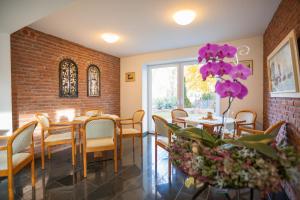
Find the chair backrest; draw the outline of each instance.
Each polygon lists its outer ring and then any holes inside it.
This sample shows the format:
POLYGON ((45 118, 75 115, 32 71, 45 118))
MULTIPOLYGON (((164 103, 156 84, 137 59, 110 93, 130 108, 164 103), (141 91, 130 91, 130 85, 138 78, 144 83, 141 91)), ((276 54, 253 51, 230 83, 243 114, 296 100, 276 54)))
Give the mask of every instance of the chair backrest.
POLYGON ((35 129, 38 123, 37 121, 33 121, 31 122, 26 124, 16 130, 12 136, 11 141, 12 139, 12 149, 13 154, 21 152, 28 148, 32 143, 33 135, 35 129))
POLYGON ((248 110, 242 110, 238 112, 237 113, 235 117, 235 119, 241 120, 248 124, 249 123, 256 123, 256 120, 257 116, 256 112, 248 110))
POLYGON ((143 110, 137 110, 133 115, 133 123, 142 122, 145 114, 145 111, 143 110))
POLYGON ((102 111, 101 109, 94 109, 92 110, 87 110, 85 114, 86 116, 91 117, 95 117, 100 115, 102 111))
POLYGON ((172 120, 182 117, 188 117, 188 114, 185 110, 181 109, 173 109, 171 112, 172 120))
POLYGON ((92 117, 85 122, 84 126, 86 138, 87 139, 99 138, 112 137, 114 138, 116 134, 116 122, 112 118, 104 117, 92 117))
POLYGON ((279 132, 282 125, 286 123, 284 121, 280 121, 271 126, 266 130, 265 130, 264 134, 268 134, 277 135, 279 132))
POLYGON ((155 124, 155 133, 157 133, 159 135, 167 137, 169 136, 169 127, 167 126, 168 122, 163 118, 159 116, 155 115, 153 115, 152 118, 155 124))
POLYGON ((50 126, 50 121, 48 117, 49 116, 44 115, 46 114, 41 113, 37 113, 36 112, 35 117, 38 122, 42 127, 42 129, 48 129, 50 126))

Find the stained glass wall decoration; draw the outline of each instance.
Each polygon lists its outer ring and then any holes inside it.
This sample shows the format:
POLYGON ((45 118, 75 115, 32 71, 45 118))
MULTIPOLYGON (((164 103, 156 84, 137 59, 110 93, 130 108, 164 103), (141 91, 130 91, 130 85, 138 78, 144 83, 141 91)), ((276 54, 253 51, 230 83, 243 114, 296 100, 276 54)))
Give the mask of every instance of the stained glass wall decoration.
POLYGON ((69 59, 65 59, 61 61, 59 65, 59 95, 60 97, 64 97, 71 98, 78 97, 78 68, 76 64, 73 60, 69 59))
POLYGON ((87 95, 95 97, 96 96, 100 96, 100 83, 101 85, 100 76, 100 71, 98 67, 96 65, 92 64, 88 67, 87 72, 87 81, 88 79, 87 88, 87 95))

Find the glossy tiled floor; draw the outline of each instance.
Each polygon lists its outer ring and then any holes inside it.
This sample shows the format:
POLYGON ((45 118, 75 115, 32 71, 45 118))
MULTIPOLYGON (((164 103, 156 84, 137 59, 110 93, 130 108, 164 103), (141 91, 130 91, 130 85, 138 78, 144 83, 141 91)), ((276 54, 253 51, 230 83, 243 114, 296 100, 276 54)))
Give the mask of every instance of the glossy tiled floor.
MULTIPOLYGON (((134 154, 132 151, 131 140, 125 142, 124 153, 122 161, 119 161, 118 174, 114 174, 113 169, 113 162, 110 158, 113 156, 109 152, 105 155, 106 161, 101 160, 94 161, 91 153, 89 158, 87 179, 83 179, 81 158, 78 154, 77 164, 74 169, 71 164, 71 151, 67 150, 53 154, 52 158, 46 164, 46 169, 42 172, 39 160, 36 161, 37 180, 36 187, 32 191, 29 167, 15 176, 15 195, 16 199, 51 199, 55 200, 84 199, 104 199, 128 200, 151 199, 191 199, 196 190, 192 188, 186 189, 183 184, 185 176, 178 170, 172 168, 172 180, 168 181, 168 173, 167 169, 168 155, 165 151, 159 148, 158 159, 158 167, 157 174, 155 174, 154 155, 154 138, 151 134, 144 138, 144 147, 143 158, 141 158, 140 144, 136 142, 134 154)), ((6 179, 0 179, 0 200, 7 199, 7 183, 6 179)), ((224 194, 212 191, 208 199, 226 199, 224 194)), ((196 199, 206 199, 208 192, 206 191, 196 199)), ((246 199, 250 199, 246 190, 246 199)), ((258 194, 256 194, 254 199, 259 199, 258 194)), ((233 190, 231 196, 234 197, 235 193, 233 190)))

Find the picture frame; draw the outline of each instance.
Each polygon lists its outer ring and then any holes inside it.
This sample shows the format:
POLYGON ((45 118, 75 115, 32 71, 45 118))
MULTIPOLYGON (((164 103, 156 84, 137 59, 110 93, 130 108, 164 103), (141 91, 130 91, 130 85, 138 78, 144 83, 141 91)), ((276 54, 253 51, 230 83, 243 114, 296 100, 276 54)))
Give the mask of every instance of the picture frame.
POLYGON ((300 74, 299 63, 299 54, 297 44, 297 40, 295 30, 292 30, 279 44, 269 55, 267 58, 268 75, 270 96, 273 97, 283 97, 300 98, 300 87, 299 78, 300 74))
POLYGON ((90 64, 87 69, 87 96, 90 97, 99 97, 101 94, 101 74, 100 70, 97 65, 93 64, 90 64))
POLYGON ((135 80, 135 72, 129 72, 125 73, 125 82, 134 82, 135 80))
POLYGON ((242 64, 249 68, 250 68, 252 76, 254 72, 253 71, 253 60, 242 60, 238 62, 240 63, 238 64, 242 64))

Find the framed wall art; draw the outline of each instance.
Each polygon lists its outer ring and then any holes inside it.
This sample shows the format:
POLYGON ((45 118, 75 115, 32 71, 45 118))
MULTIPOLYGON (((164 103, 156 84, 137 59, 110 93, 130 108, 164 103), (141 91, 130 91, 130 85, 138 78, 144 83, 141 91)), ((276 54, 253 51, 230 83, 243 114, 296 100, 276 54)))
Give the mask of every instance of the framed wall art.
POLYGON ((251 71, 253 76, 253 60, 242 60, 238 62, 244 65, 249 68, 250 68, 251 71))
POLYGON ((134 82, 135 80, 135 72, 128 72, 126 73, 125 74, 125 81, 128 82, 134 82))
POLYGON ((300 76, 299 69, 299 54, 297 46, 297 40, 296 35, 293 29, 280 43, 267 58, 268 69, 269 85, 270 93, 271 97, 291 97, 300 98, 300 93, 299 88, 300 90, 299 77, 300 76))
POLYGON ((88 66, 87 73, 87 96, 94 97, 100 96, 100 86, 101 82, 100 77, 100 71, 98 67, 96 65, 92 64, 88 66))
POLYGON ((63 59, 59 64, 59 96, 61 97, 70 98, 74 98, 78 97, 78 68, 76 64, 73 60, 69 59, 63 59))

